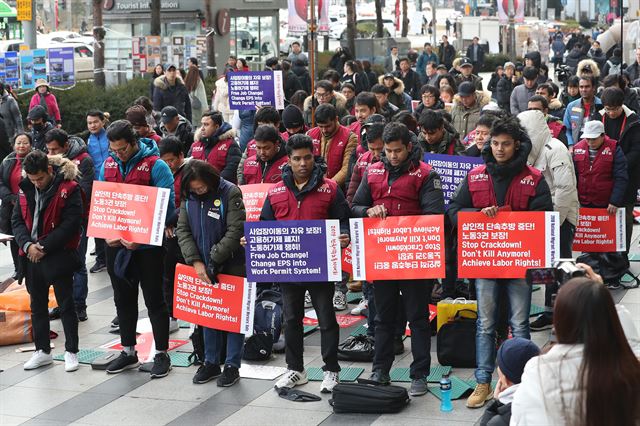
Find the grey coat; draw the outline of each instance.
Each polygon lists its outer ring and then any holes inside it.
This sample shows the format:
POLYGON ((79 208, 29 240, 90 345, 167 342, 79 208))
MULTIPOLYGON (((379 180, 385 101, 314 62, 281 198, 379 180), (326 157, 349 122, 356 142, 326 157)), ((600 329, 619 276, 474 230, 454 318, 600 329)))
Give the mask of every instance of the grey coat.
POLYGON ((528 102, 531 97, 535 95, 537 85, 530 89, 526 88, 525 84, 521 84, 516 86, 511 93, 510 100, 510 110, 512 115, 516 115, 524 111, 528 111, 528 102))
POLYGON ((17 133, 25 131, 24 130, 22 118, 17 101, 12 96, 5 92, 0 96, 0 112, 6 128, 7 135, 11 140, 17 133))

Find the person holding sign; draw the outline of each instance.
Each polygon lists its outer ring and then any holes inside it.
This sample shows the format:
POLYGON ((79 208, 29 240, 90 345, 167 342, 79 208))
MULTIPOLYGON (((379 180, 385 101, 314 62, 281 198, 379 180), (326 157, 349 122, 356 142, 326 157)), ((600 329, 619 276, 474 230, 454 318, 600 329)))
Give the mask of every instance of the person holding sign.
MULTIPOLYGON (((335 181, 325 177, 323 164, 315 161, 313 141, 308 135, 292 135, 287 144, 288 164, 283 168, 282 181, 278 183, 269 191, 260 216, 260 220, 310 220, 339 219, 341 231, 340 239, 342 248, 346 247, 349 242, 348 224, 349 208, 344 196, 335 181)), ((303 327, 305 292, 309 291, 318 320, 321 332, 321 351, 324 364, 324 377, 320 388, 322 393, 330 393, 338 382, 339 365, 337 356, 339 339, 339 328, 333 309, 334 284, 330 282, 320 282, 302 283, 280 283, 283 297, 287 371, 276 384, 276 388, 291 388, 308 382, 303 359, 303 327)))
POLYGON ((73 290, 73 275, 80 265, 80 260, 77 252, 81 237, 81 227, 83 211, 78 168, 74 163, 61 157, 48 158, 42 151, 35 150, 24 157, 22 166, 26 176, 20 183, 19 199, 14 208, 12 218, 12 229, 22 257, 27 257, 21 264, 24 268, 19 274, 18 280, 26 279, 26 286, 30 296, 34 338, 36 351, 24 365, 26 371, 53 363, 50 345, 48 306, 49 285, 53 285, 65 335, 65 371, 70 372, 78 369, 78 318, 74 309, 73 290))
MULTIPOLYGON (((462 211, 479 211, 492 219, 502 211, 553 211, 553 205, 550 190, 541 172, 527 165, 527 158, 531 150, 531 142, 516 117, 499 118, 492 126, 490 144, 485 146, 482 153, 486 164, 473 168, 459 186, 449 206, 448 213, 454 225, 457 226, 457 212, 462 211)), ((494 397, 490 382, 495 368, 496 350, 496 328, 499 312, 499 294, 501 286, 509 299, 509 316, 508 320, 513 336, 530 339, 529 318, 531 299, 531 289, 524 279, 492 279, 488 277, 476 280, 476 293, 478 309, 478 316, 476 336, 476 357, 477 367, 475 373, 477 386, 467 401, 468 408, 479 408, 494 397)))
MULTIPOLYGON (((177 233, 180 247, 185 260, 188 264, 193 265, 202 282, 211 285, 217 282, 216 275, 222 273, 240 276, 244 275, 244 255, 240 242, 243 232, 243 224, 245 220, 245 211, 240 189, 220 176, 216 169, 208 163, 200 160, 191 160, 186 167, 181 186, 182 203, 180 209, 177 233)), ((218 387, 230 387, 238 381, 244 340, 244 334, 220 331, 204 327, 205 362, 198 370, 193 378, 193 383, 202 384, 217 378, 218 387), (222 349, 222 339, 226 339, 226 354, 224 371, 220 370, 220 353, 222 349)))
POLYGON ((281 138, 276 128, 270 125, 260 125, 256 130, 254 135, 255 147, 256 153, 248 158, 244 163, 242 170, 238 170, 238 185, 266 183, 275 183, 281 181, 282 169, 287 162, 287 156, 285 143, 281 138))
MULTIPOLYGON (((354 216, 384 218, 388 216, 400 216, 444 214, 444 199, 440 177, 431 166, 421 161, 422 153, 420 147, 411 142, 410 130, 402 124, 393 122, 386 126, 383 133, 384 151, 380 162, 371 164, 365 172, 359 187, 354 198, 351 210, 354 216)), ((373 287, 377 314, 375 330, 375 352, 370 380, 382 384, 390 384, 389 372, 394 359, 394 340, 399 299, 403 301, 406 315, 411 331, 411 346, 413 358, 410 368, 411 385, 410 396, 424 395, 427 391, 427 376, 429 375, 431 359, 430 355, 431 333, 428 319, 430 298, 433 285, 433 280, 395 280, 391 281, 374 281, 373 287), (403 297, 399 298, 401 292, 403 297)))
MULTIPOLYGON (((150 374, 152 378, 165 377, 171 369, 171 362, 167 354, 169 331, 169 317, 163 295, 162 284, 164 249, 160 247, 139 244, 119 238, 105 240, 107 245, 106 251, 107 269, 114 292, 114 300, 119 321, 119 329, 123 350, 120 355, 107 366, 106 373, 115 374, 128 369, 136 368, 139 364, 136 349, 136 326, 138 318, 138 284, 141 287, 151 323, 155 342, 156 353, 150 374)), ((137 137, 130 122, 122 119, 111 124, 107 131, 110 154, 103 164, 100 174, 101 181, 165 188, 170 189, 168 205, 174 206, 174 180, 170 169, 165 162, 160 159, 157 145, 151 140, 137 137)))

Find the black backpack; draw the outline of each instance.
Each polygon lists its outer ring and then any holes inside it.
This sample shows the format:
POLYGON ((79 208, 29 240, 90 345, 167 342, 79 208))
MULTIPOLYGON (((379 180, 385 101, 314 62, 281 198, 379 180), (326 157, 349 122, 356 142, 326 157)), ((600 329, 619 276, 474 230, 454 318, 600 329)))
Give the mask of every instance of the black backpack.
POLYGON ((195 365, 204 365, 205 360, 204 347, 204 342, 203 331, 202 326, 196 325, 193 332, 190 336, 191 342, 192 340, 193 351, 188 358, 195 365))
POLYGON ((329 402, 332 407, 334 413, 373 413, 377 414, 390 413, 396 413, 402 410, 410 401, 410 399, 406 388, 392 385, 384 386, 361 383, 339 383, 333 388, 332 398, 329 402))
POLYGON ((368 336, 364 335, 359 335, 355 336, 350 336, 342 343, 338 347, 338 359, 346 361, 371 362, 374 356, 374 350, 372 342, 368 336))
POLYGON ((266 360, 270 359, 273 349, 273 344, 278 341, 282 330, 282 318, 283 314, 282 301, 282 297, 279 292, 272 290, 264 290, 257 296, 254 320, 254 326, 253 335, 246 339, 243 355, 244 360, 266 360))
POLYGON ((639 285, 638 280, 629 270, 629 262, 627 257, 624 253, 618 252, 607 252, 605 253, 584 253, 576 259, 576 263, 584 263, 590 266, 597 273, 601 275, 605 284, 619 284, 626 288, 635 288, 639 285), (635 278, 635 282, 631 285, 623 285, 620 281, 623 276, 627 273, 635 278))

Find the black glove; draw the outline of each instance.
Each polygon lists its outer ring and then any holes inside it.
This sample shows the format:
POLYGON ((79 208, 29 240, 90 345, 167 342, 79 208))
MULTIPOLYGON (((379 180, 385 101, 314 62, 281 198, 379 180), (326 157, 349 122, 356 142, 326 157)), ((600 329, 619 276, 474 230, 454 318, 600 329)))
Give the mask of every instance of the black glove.
POLYGON ((211 262, 210 262, 208 266, 206 267, 206 271, 207 275, 212 283, 213 283, 217 282, 216 277, 218 272, 215 263, 211 262))

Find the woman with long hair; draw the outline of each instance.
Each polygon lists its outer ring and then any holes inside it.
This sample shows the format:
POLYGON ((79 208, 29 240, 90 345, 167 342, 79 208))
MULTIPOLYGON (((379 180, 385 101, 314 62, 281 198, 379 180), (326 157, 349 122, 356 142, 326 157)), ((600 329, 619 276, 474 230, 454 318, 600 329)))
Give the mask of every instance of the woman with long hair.
POLYGON ((344 72, 340 80, 342 84, 346 83, 350 83, 354 85, 356 95, 365 90, 365 86, 367 82, 364 81, 362 74, 362 70, 356 61, 350 60, 345 62, 343 68, 344 72))
POLYGON ((151 76, 151 79, 149 87, 150 97, 148 98, 153 99, 154 91, 155 88, 154 83, 155 79, 160 76, 164 75, 165 69, 164 71, 164 66, 161 64, 157 64, 154 68, 154 70, 151 76))
POLYGON ((582 277, 570 280, 560 288, 554 306, 554 327, 558 343, 552 346, 547 353, 531 360, 526 365, 521 384, 515 394, 512 409, 511 425, 578 425, 582 426, 623 425, 627 426, 640 424, 640 362, 634 355, 626 337, 610 292, 605 286, 590 279, 582 277))
POLYGON ((200 123, 201 118, 204 111, 208 110, 207 105, 207 97, 204 83, 200 76, 200 70, 196 67, 190 67, 186 75, 185 81, 185 85, 189 94, 192 111, 192 121, 195 123, 200 123))

